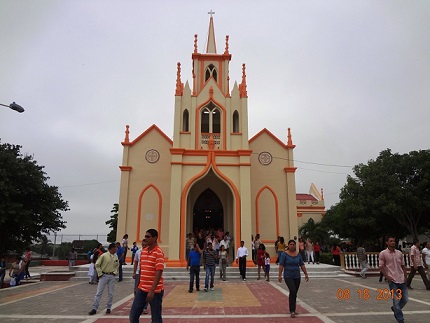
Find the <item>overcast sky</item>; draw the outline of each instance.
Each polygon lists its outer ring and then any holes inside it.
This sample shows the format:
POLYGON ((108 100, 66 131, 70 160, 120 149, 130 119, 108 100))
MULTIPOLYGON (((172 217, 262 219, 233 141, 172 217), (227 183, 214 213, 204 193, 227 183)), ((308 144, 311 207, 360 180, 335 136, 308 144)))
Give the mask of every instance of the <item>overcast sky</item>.
POLYGON ((176 63, 182 63, 182 81, 191 81, 191 57, 195 33, 199 38, 199 52, 203 52, 209 23, 208 10, 215 10, 214 21, 218 52, 224 49, 225 35, 229 35, 231 89, 235 81, 241 81, 241 63, 247 66, 249 125, 250 138, 265 127, 286 143, 287 127, 292 131, 296 164, 296 188, 298 193, 308 193, 311 183, 324 190, 327 209, 338 201, 339 192, 353 166, 375 158, 386 148, 402 153, 429 148, 430 136, 430 1, 381 0, 377 1, 250 1, 203 1, 199 0, 167 1, 71 1, 1 0, 0 8, 0 103, 10 104, 14 100, 26 109, 22 115, 5 108, 0 109, 0 142, 23 145, 22 152, 32 154, 39 165, 44 165, 52 185, 58 186, 63 198, 69 202, 70 210, 63 215, 68 227, 61 233, 74 234, 106 234, 109 230, 105 224, 114 203, 118 202, 120 171, 125 125, 130 124, 130 138, 134 139, 154 123, 172 138, 176 63))

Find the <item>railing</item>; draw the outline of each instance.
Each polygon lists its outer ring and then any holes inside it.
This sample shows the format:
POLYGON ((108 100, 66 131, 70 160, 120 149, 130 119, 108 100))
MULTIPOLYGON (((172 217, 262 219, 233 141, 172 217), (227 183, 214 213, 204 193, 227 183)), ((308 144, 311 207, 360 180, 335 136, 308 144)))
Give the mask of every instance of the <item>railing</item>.
MULTIPOLYGON (((359 270, 361 267, 356 253, 352 252, 346 252, 340 254, 341 268, 345 270, 359 270)), ((379 270, 379 252, 366 252, 367 259, 369 270, 376 269, 374 270, 379 270)), ((410 267, 410 260, 409 253, 403 253, 404 260, 406 269, 410 267)))
POLYGON ((211 134, 212 135, 214 142, 214 148, 216 149, 220 149, 221 147, 221 141, 220 137, 221 137, 220 133, 201 133, 201 144, 202 148, 207 149, 208 149, 208 145, 211 134))

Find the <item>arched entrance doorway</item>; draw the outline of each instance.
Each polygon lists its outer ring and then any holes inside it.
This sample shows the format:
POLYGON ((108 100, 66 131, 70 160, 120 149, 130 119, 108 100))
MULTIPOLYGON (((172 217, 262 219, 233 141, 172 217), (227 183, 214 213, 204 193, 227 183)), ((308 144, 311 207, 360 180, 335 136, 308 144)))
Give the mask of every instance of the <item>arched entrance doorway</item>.
POLYGON ((193 210, 193 227, 195 231, 203 229, 204 230, 213 229, 224 228, 224 215, 223 206, 218 196, 210 189, 205 189, 198 197, 194 205, 193 210))

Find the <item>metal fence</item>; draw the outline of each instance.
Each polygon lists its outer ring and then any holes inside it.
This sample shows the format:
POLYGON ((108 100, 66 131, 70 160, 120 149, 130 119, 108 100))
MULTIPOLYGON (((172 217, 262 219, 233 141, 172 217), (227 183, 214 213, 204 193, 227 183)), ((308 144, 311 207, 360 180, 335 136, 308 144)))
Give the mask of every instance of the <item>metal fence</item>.
POLYGON ((107 244, 107 234, 62 234, 56 233, 58 234, 53 234, 47 235, 48 240, 52 243, 57 245, 62 243, 65 242, 72 242, 75 240, 96 240, 103 244, 107 244))

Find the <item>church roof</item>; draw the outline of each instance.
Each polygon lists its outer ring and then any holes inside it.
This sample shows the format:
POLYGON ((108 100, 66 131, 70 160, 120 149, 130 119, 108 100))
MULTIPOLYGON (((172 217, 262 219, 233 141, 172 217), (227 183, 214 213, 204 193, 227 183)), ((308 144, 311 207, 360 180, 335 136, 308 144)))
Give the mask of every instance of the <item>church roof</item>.
POLYGON ((313 195, 309 194, 297 193, 296 196, 296 200, 305 200, 318 201, 313 195))
POLYGON ((130 143, 128 140, 128 134, 126 137, 125 141, 123 142, 122 143, 123 146, 130 145, 128 146, 132 146, 135 144, 143 138, 149 133, 152 131, 156 131, 157 132, 163 137, 172 145, 173 145, 173 141, 159 128, 154 124, 151 126, 140 135, 132 141, 130 143))
POLYGON ((215 12, 210 11, 212 12, 208 12, 211 14, 209 27, 208 34, 207 45, 206 49, 206 53, 209 53, 216 54, 216 44, 215 39, 214 26, 212 14, 215 12))
POLYGON ((269 129, 264 128, 250 139, 249 138, 249 143, 251 143, 252 142, 265 133, 265 134, 269 135, 272 139, 284 148, 286 148, 284 149, 291 148, 286 145, 272 133, 268 130, 269 129))

